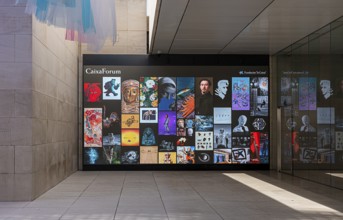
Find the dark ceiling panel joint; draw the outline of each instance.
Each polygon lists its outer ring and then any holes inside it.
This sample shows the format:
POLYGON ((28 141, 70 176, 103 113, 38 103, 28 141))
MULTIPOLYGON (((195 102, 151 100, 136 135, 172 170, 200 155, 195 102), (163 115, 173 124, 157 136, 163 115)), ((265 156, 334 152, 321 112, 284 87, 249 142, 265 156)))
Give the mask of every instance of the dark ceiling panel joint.
POLYGON ((169 54, 173 45, 177 34, 179 30, 181 24, 183 20, 185 14, 187 10, 188 6, 190 2, 190 0, 188 0, 188 1, 183 14, 182 15, 181 19, 177 28, 171 44, 170 45, 169 49, 168 50, 168 54, 169 54))
POLYGON ((226 47, 240 35, 254 20, 258 17, 273 3, 274 3, 275 0, 272 0, 269 4, 260 11, 248 24, 237 34, 223 47, 224 48, 220 50, 218 54, 221 54, 226 47))
POLYGON ((158 25, 161 9, 162 4, 162 0, 158 0, 156 4, 157 4, 156 11, 158 7, 158 12, 155 16, 154 21, 154 26, 152 32, 153 34, 154 32, 154 34, 151 39, 151 44, 152 42, 151 48, 150 55, 154 49, 154 44, 157 31, 158 25))

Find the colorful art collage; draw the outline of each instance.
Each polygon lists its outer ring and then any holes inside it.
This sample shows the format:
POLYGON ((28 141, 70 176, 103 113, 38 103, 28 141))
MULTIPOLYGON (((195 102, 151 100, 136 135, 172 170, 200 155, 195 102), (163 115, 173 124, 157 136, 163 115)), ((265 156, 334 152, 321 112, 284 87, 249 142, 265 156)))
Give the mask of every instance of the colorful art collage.
POLYGON ((282 117, 283 123, 283 130, 289 138, 282 141, 284 148, 289 150, 283 154, 292 155, 292 162, 300 164, 343 164, 343 148, 341 135, 343 130, 343 99, 341 95, 343 88, 343 80, 337 81, 336 86, 326 75, 325 78, 300 75, 289 77, 284 76, 280 78, 280 103, 284 108, 284 113, 282 117))
POLYGON ((113 77, 105 75, 84 79, 84 165, 152 164, 269 164, 269 108, 268 77, 171 77, 153 77, 145 76, 128 78, 117 76, 113 77))

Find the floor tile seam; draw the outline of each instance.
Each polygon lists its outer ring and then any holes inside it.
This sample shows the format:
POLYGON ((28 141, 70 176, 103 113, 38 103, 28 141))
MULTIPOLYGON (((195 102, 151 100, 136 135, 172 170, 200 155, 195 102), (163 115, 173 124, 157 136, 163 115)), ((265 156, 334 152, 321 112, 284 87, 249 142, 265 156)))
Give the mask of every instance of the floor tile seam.
POLYGON ((96 174, 93 179, 88 185, 77 197, 74 201, 63 213, 58 219, 61 220, 65 214, 69 213, 68 212, 71 208, 76 202, 76 200, 77 202, 79 198, 80 199, 82 195, 92 184, 100 174, 100 172, 97 172, 97 176, 96 174))
MULTIPOLYGON (((214 212, 215 213, 223 220, 225 219, 210 203, 194 188, 192 184, 189 183, 189 184, 191 187, 199 196, 214 212)), ((181 177, 184 179, 184 181, 188 183, 189 182, 185 179, 184 178, 184 176, 181 177)))
POLYGON ((115 220, 117 213, 120 202, 122 195, 124 187, 125 181, 126 181, 127 173, 126 171, 125 174, 122 184, 122 186, 120 192, 120 193, 117 204, 115 210, 113 218, 113 220, 115 220))
MULTIPOLYGON (((27 203, 27 204, 22 207, 18 208, 20 209, 27 208, 31 208, 29 207, 28 206, 33 202, 37 200, 34 200, 27 203)), ((78 198, 79 198, 82 193, 78 196, 77 195, 77 199, 71 204, 72 207, 72 204, 74 204, 78 198)), ((56 187, 57 185, 61 184, 64 180, 62 181, 53 187, 52 189, 56 187)), ((66 211, 69 211, 67 210, 71 207, 68 208, 67 208, 65 212, 63 213, 61 217, 64 215, 66 211)), ((88 188, 90 184, 94 181, 95 177, 94 177, 91 183, 89 183, 88 187, 86 188, 88 188)), ((44 194, 40 195, 42 196, 46 193, 47 193, 51 190, 46 191, 44 194)), ((33 208, 42 208, 40 207, 31 207, 33 208)))
POLYGON ((163 200, 162 197, 158 184, 156 180, 156 178, 154 174, 156 173, 153 171, 152 174, 154 181, 160 197, 160 199, 162 203, 166 216, 168 220, 169 220, 168 212, 167 211, 163 200))

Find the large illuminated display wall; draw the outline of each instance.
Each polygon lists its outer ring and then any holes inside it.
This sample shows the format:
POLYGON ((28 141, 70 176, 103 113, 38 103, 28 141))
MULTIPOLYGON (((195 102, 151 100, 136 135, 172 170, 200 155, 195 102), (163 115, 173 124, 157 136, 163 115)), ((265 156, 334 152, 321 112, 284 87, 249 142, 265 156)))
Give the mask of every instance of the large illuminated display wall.
POLYGON ((124 165, 137 166, 151 165, 163 167, 172 166, 198 166, 227 167, 241 165, 269 165, 269 81, 268 68, 264 66, 255 67, 245 66, 148 66, 83 65, 83 163, 85 167, 99 166, 117 168, 124 165))

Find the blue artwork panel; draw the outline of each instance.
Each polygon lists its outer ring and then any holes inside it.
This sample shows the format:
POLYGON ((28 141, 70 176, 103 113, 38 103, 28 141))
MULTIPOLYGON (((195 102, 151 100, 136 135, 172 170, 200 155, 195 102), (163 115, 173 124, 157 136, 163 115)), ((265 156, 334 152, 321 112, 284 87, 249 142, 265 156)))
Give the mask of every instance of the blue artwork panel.
POLYGON ((250 85, 250 79, 247 77, 233 77, 232 80, 232 110, 250 110, 250 89, 249 83, 250 85))

